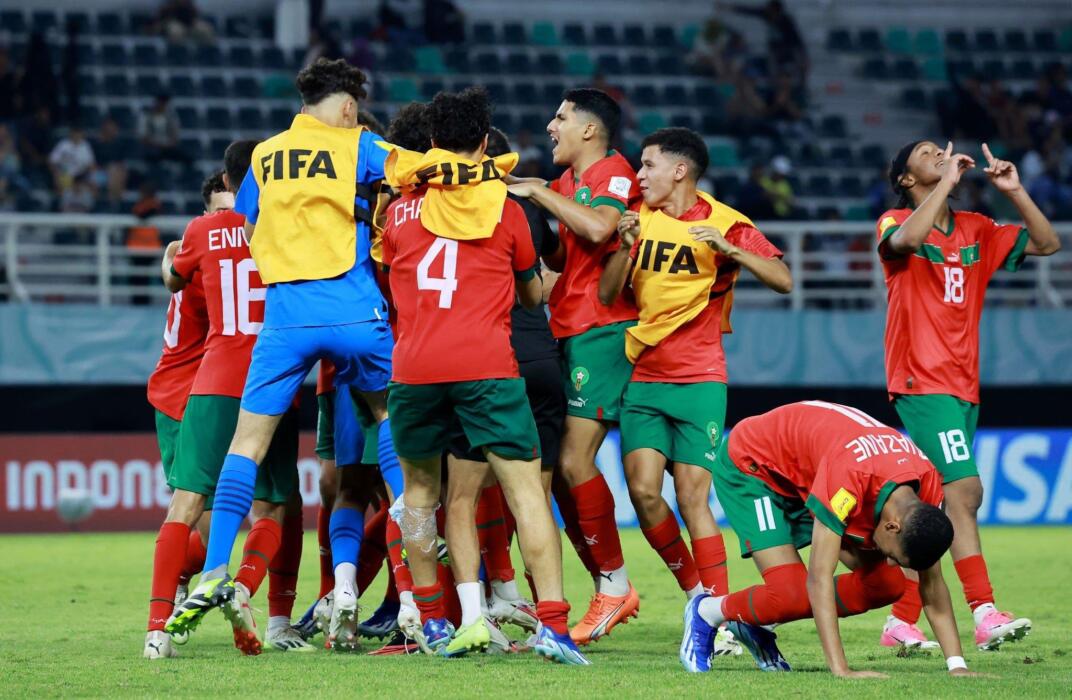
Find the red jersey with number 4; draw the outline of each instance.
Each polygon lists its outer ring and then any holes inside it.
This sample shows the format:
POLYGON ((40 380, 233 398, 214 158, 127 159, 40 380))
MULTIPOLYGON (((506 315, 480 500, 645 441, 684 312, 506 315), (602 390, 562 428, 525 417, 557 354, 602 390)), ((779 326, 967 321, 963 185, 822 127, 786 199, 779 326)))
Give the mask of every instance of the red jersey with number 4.
POLYGON ((181 291, 172 296, 168 307, 163 349, 159 360, 147 383, 147 398, 153 407, 174 420, 182 421, 186 403, 203 356, 205 341, 209 326, 200 275, 195 275, 193 280, 181 291))
POLYGON ((396 341, 392 363, 394 381, 409 384, 425 384, 519 377, 518 366, 510 341, 512 308, 516 297, 515 274, 533 270, 536 258, 527 220, 521 207, 511 199, 505 201, 500 222, 490 238, 458 240, 436 236, 423 227, 419 219, 424 190, 419 190, 401 197, 388 208, 383 243, 383 263, 389 267, 390 288, 397 312, 396 341))
POLYGON ((176 255, 172 267, 177 274, 188 280, 197 272, 201 277, 210 324, 205 346, 205 354, 193 385, 192 394, 241 397, 255 341, 263 325, 265 289, 250 253, 244 234, 245 217, 231 210, 223 210, 196 218, 188 225, 180 252, 176 255))
MULTIPOLYGON (((847 536, 870 548, 874 546, 872 538, 879 514, 894 489, 903 484, 911 484, 922 501, 937 506, 943 497, 940 475, 922 452, 905 436, 855 408, 821 401, 807 401, 786 405, 760 415, 744 419, 734 427, 727 438, 729 457, 742 473, 760 479, 781 495, 803 501, 814 517, 842 536, 847 536)), ((775 526, 769 500, 756 498, 755 515, 762 529, 775 526)))
POLYGON ((993 274, 1000 268, 1015 270, 1022 264, 1028 240, 1027 230, 1018 225, 998 225, 991 218, 972 212, 951 212, 951 231, 943 231, 933 228, 918 251, 909 255, 889 257, 882 242, 895 232, 913 211, 907 208, 885 212, 877 223, 877 234, 888 293, 888 309, 885 336, 887 384, 891 398, 898 394, 948 394, 972 403, 979 403, 979 328, 986 288, 993 274))
MULTIPOLYGON (((551 331, 556 338, 565 338, 581 334, 589 329, 617 322, 637 319, 638 315, 631 293, 623 294, 609 307, 602 304, 598 297, 599 281, 607 259, 621 244, 616 231, 602 244, 594 244, 581 238, 560 222, 559 226, 560 238, 565 250, 565 261, 562 273, 555 285, 548 301, 551 331)), ((635 173, 626 159, 615 151, 588 167, 578 179, 571 168, 567 169, 558 180, 551 183, 551 189, 587 207, 610 206, 624 213, 640 196, 635 173)))
MULTIPOLYGON (((740 270, 740 266, 720 254, 717 258, 718 270, 707 307, 695 318, 683 325, 653 347, 645 349, 637 359, 631 380, 641 382, 686 383, 728 381, 724 351, 722 343, 724 310, 728 295, 740 270)), ((782 252, 749 223, 732 226, 725 234, 726 240, 745 251, 765 258, 782 257, 782 252)), ((695 205, 678 218, 682 221, 699 221, 709 217, 712 210, 708 203, 699 198, 695 205)), ((640 241, 638 237, 630 253, 633 260, 637 259, 640 241)))

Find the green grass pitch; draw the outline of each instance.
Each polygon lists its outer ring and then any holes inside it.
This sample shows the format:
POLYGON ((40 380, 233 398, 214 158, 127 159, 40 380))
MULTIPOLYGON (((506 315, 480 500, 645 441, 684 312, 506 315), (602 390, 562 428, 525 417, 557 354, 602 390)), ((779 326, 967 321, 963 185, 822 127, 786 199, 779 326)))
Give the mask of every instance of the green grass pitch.
MULTIPOLYGON (((265 653, 257 658, 243 658, 231 646, 229 628, 220 613, 211 613, 177 659, 151 662, 141 659, 154 537, 153 533, 0 536, 4 564, 0 577, 0 674, 7 697, 71 696, 298 697, 353 692, 359 697, 393 698, 404 697, 615 697, 819 697, 1069 697, 1072 692, 1072 613, 1067 586, 1072 578, 1072 528, 990 528, 983 533, 999 606, 1033 619, 1035 629, 1026 640, 995 653, 975 652, 969 615, 947 557, 947 573, 970 668, 994 676, 986 679, 950 679, 939 653, 902 658, 877 644, 885 610, 841 621, 851 667, 886 672, 889 680, 843 681, 828 675, 811 621, 801 621, 779 628, 780 647, 795 669, 791 674, 761 674, 748 656, 715 660, 715 670, 705 675, 687 675, 677 661, 683 594, 637 530, 622 532, 627 564, 642 599, 640 617, 588 649, 591 668, 563 667, 542 662, 530 654, 445 660, 420 656, 381 658, 354 655, 265 653)), ((573 621, 581 616, 592 585, 567 545, 566 557, 567 593, 573 605, 573 621)), ((317 587, 317 551, 314 533, 307 533, 296 617, 312 599, 317 587)), ((731 585, 736 588, 759 581, 752 562, 730 558, 731 585)), ((383 575, 362 599, 366 614, 380 602, 383 575)), ((265 610, 267 581, 253 604, 265 610)), ((257 615, 263 629, 267 611, 257 615)), ((727 532, 728 548, 737 544, 727 532)))

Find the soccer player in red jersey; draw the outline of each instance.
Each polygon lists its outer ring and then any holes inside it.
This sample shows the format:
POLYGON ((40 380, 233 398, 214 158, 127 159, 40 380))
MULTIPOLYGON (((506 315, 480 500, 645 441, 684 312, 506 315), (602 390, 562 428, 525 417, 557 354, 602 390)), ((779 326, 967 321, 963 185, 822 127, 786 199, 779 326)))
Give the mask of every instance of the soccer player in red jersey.
MULTIPOLYGON (((626 354, 635 367, 622 403, 622 455, 631 498, 647 541, 657 551, 690 599, 704 592, 717 596, 729 593, 725 545, 710 508, 711 469, 722 438, 726 412, 727 376, 721 333, 728 331, 733 286, 743 266, 774 291, 789 293, 793 280, 779 252, 745 216, 697 189, 697 181, 708 167, 707 147, 700 135, 685 128, 666 128, 647 135, 642 144, 642 167, 638 174, 643 203, 622 216, 618 229, 624 244, 608 261, 600 284, 600 299, 609 304, 629 280, 640 315, 638 324, 627 331, 626 354), (692 550, 682 537, 676 516, 661 494, 668 462, 673 475, 678 507, 690 535, 692 550)), ((740 647, 722 638, 716 641, 716 654, 740 652, 740 647)))
MULTIPOLYGON (((877 244, 885 275, 889 302, 885 338, 887 384, 889 396, 906 429, 942 475, 948 513, 956 531, 951 553, 975 622, 975 641, 979 649, 997 649, 1003 642, 1019 640, 1030 631, 1031 621, 998 611, 982 551, 976 516, 984 494, 973 452, 973 441, 979 412, 979 325, 987 285, 997 269, 1018 270, 1026 255, 1053 255, 1061 244, 1051 224, 1027 194, 1012 163, 994 157, 985 143, 982 150, 989 164, 984 171, 995 188, 1010 199, 1023 218, 1023 224, 1001 225, 978 213, 952 210, 948 198, 964 173, 975 165, 971 157, 954 153, 951 141, 944 150, 928 140, 906 144, 891 162, 890 183, 901 199, 898 208, 885 212, 877 223, 877 244)), ((922 643, 926 640, 915 625, 921 605, 914 580, 883 629, 882 644, 922 643)))
POLYGON ((821 401, 807 401, 784 406, 740 422, 722 443, 712 473, 717 496, 740 542, 742 556, 753 559, 765 582, 718 598, 704 594, 689 601, 685 614, 685 630, 679 656, 687 671, 708 671, 714 628, 726 621, 738 640, 747 647, 763 671, 789 671, 789 666, 775 644, 776 635, 764 626, 813 617, 828 667, 835 675, 854 678, 882 676, 873 672, 849 670, 836 619, 885 606, 902 595, 906 582, 900 566, 918 571, 929 618, 952 674, 966 675, 951 599, 942 575, 940 559, 953 541, 953 525, 939 507, 942 501, 941 477, 912 441, 855 408, 821 401), (809 564, 806 568, 797 550, 810 544, 809 564), (852 573, 834 576, 840 560, 852 573))
MULTIPOLYGON (((455 632, 445 618, 442 589, 436 578, 436 516, 441 490, 441 462, 455 421, 459 421, 471 446, 483 448, 517 519, 522 554, 535 579, 540 599, 537 610, 542 626, 534 651, 561 663, 588 664, 567 634, 568 603, 564 602, 559 539, 541 482, 538 435, 510 341, 510 313, 516 293, 527 307, 538 305, 542 295, 528 223, 519 205, 509 200, 501 176, 516 164, 515 153, 496 159, 485 158, 491 110, 485 90, 473 88, 458 94, 439 93, 430 104, 429 119, 433 149, 423 156, 408 151, 395 153, 386 165, 387 182, 409 190, 388 209, 382 251, 398 316, 389 407, 405 481, 404 493, 391 510, 402 531, 414 583, 413 594, 424 621, 422 647, 451 657, 487 646, 490 638, 480 610, 479 558, 463 565, 453 562, 462 609, 461 625, 455 632)), ((461 544, 458 551, 480 551, 470 543, 461 544)))
MULTIPOLYGON (((168 308, 161 356, 147 383, 147 399, 154 408, 157 437, 165 478, 170 478, 180 426, 192 385, 204 354, 204 345, 209 323, 199 275, 183 290, 172 295, 168 308)), ((178 575, 174 577, 175 561, 167 547, 158 546, 155 554, 148 626, 143 655, 150 659, 174 656, 170 638, 162 629, 172 609, 167 600, 173 576, 176 585, 171 599, 185 599, 188 578, 199 570, 204 558, 204 543, 198 530, 186 526, 187 542, 185 560, 178 575)), ((201 190, 206 214, 233 207, 234 196, 224 186, 221 174, 217 173, 207 178, 201 190)), ((177 542, 183 531, 183 524, 165 523, 158 536, 158 541, 177 542)), ((161 270, 169 270, 181 243, 176 241, 166 247, 161 270)))
POLYGON ((588 549, 598 590, 582 620, 570 632, 578 644, 586 644, 610 632, 614 626, 639 612, 639 596, 628 580, 615 519, 613 495, 595 463, 595 456, 610 427, 619 421, 622 397, 633 369, 624 354, 625 331, 636 323, 637 312, 630 295, 620 295, 611 305, 602 304, 598 295, 599 281, 606 259, 621 245, 615 230, 620 217, 639 196, 635 173, 623 156, 609 148, 616 138, 621 116, 620 105, 599 89, 569 89, 547 129, 554 143, 553 156, 555 164, 567 167, 559 179, 547 186, 541 181, 522 181, 509 186, 512 193, 532 200, 560 221, 560 248, 544 259, 551 269, 562 271, 549 299, 552 332, 561 342, 565 361, 567 408, 560 458, 561 475, 570 489, 580 528, 566 527, 577 550, 588 549))
MULTIPOLYGON (((238 418, 239 405, 253 347, 262 324, 265 290, 245 239, 243 215, 227 209, 193 220, 184 235, 182 246, 166 276, 166 285, 173 293, 182 290, 196 275, 202 280, 210 324, 204 356, 193 386, 180 432, 177 453, 169 484, 174 491, 166 520, 188 527, 212 507, 219 472, 238 418)), ((236 647, 246 654, 259 654, 261 646, 249 603, 281 545, 284 506, 297 486, 297 420, 292 411, 277 430, 254 490, 254 523, 245 545, 240 575, 235 578, 235 595, 223 608, 233 627, 236 647)), ((233 142, 225 154, 227 182, 231 191, 248 168, 255 141, 233 142)), ((309 647, 303 641, 298 648, 309 647)))

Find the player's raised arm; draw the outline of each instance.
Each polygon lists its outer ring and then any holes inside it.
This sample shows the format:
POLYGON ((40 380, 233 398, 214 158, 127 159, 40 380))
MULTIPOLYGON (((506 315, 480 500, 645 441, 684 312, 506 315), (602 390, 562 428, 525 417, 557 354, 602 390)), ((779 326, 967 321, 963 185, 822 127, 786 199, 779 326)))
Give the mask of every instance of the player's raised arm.
POLYGON ((1025 251, 1025 255, 1046 256, 1054 254, 1061 248, 1060 240, 1050 221, 1034 202, 1022 185, 1016 167, 1012 162, 995 158, 985 142, 982 146, 983 153, 989 164, 984 170, 993 186, 1004 194, 1015 206, 1023 219, 1030 240, 1025 251))
POLYGON ((880 244, 887 254, 898 256, 913 253, 920 248, 934 226, 937 219, 948 207, 948 198, 965 171, 975 166, 974 160, 965 154, 953 154, 953 143, 949 141, 944 152, 933 143, 923 142, 909 145, 898 154, 891 169, 891 176, 896 178, 896 186, 903 195, 916 205, 914 210, 905 220, 900 227, 880 244), (928 179, 932 175, 936 177, 936 182, 928 179))
POLYGON ((855 678, 885 678, 885 674, 869 671, 850 671, 839 632, 834 575, 839 559, 842 537, 816 518, 813 526, 812 545, 808 568, 807 590, 814 620, 828 667, 832 673, 840 677, 855 678))
POLYGON ((639 213, 627 210, 621 217, 617 225, 617 230, 622 240, 622 245, 610 257, 601 275, 598 296, 601 303, 608 306, 614 303, 623 288, 632 266, 632 259, 631 250, 639 233, 639 213))

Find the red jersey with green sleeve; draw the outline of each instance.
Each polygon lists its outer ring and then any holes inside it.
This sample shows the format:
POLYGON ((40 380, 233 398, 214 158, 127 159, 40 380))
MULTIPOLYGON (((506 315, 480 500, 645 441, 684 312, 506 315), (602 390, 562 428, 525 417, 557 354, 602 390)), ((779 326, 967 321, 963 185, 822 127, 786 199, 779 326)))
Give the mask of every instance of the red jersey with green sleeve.
POLYGON ((397 312, 396 339, 392 362, 393 380, 404 384, 425 384, 519 377, 518 366, 511 344, 511 311, 516 297, 515 278, 530 280, 535 273, 536 257, 526 216, 519 204, 507 198, 498 227, 489 238, 464 240, 435 236, 420 223, 420 209, 425 191, 419 190, 399 198, 387 209, 383 243, 383 262, 389 268, 390 288, 397 312))
MULTIPOLYGON (((637 359, 631 379, 638 382, 691 383, 712 381, 726 383, 728 378, 722 341, 725 304, 741 266, 720 254, 717 258, 718 271, 712 287, 708 306, 695 318, 679 328, 655 346, 645 349, 637 359)), ((782 257, 782 252, 765 238, 761 232, 749 225, 741 223, 729 229, 723 236, 732 244, 745 251, 765 258, 782 257)), ((681 221, 705 220, 711 213, 711 205, 699 198, 697 203, 680 217, 681 221)), ((630 252, 632 259, 636 261, 640 241, 639 237, 630 252)))
MULTIPOLYGON (((736 425, 727 437, 729 458, 743 474, 760 479, 781 495, 802 501, 815 518, 840 535, 850 537, 866 547, 874 547, 873 534, 882 508, 898 485, 911 484, 922 501, 937 506, 943 499, 941 476, 920 450, 905 436, 855 408, 821 401, 806 401, 786 405, 761 415, 747 418, 736 425)), ((763 506, 757 502, 757 514, 763 506)))
POLYGON ((204 347, 209 325, 200 275, 195 275, 192 281, 181 291, 173 295, 169 303, 166 323, 163 335, 164 342, 161 356, 147 383, 147 398, 153 407, 174 420, 181 421, 184 413, 185 406, 204 353, 204 347))
POLYGON ((910 255, 890 256, 884 243, 912 213, 912 209, 896 209, 885 212, 877 223, 878 246, 885 274, 888 302, 885 342, 887 385, 891 398, 898 394, 948 394, 972 403, 979 403, 979 328, 986 288, 993 274, 1000 268, 1015 270, 1022 264, 1029 239, 1026 230, 1019 225, 999 225, 986 216, 971 212, 951 212, 951 230, 943 231, 933 228, 918 251, 910 255))
MULTIPOLYGON (((563 270, 548 300, 551 331, 556 338, 565 338, 581 334, 588 329, 638 318, 632 293, 622 295, 609 307, 602 304, 598 297, 599 282, 607 257, 621 245, 616 231, 602 244, 593 244, 583 239, 559 222, 560 239, 565 250, 565 260, 563 270)), ((634 171, 626 159, 615 151, 588 167, 578 179, 571 168, 567 169, 558 180, 551 183, 551 188, 560 194, 588 207, 610 206, 623 213, 635 202, 639 201, 639 189, 634 171)))
POLYGON ((231 210, 223 210, 194 219, 187 227, 180 252, 175 257, 172 268, 175 273, 188 281, 197 273, 202 281, 209 321, 209 329, 205 345, 205 354, 193 385, 192 394, 241 397, 250 363, 253 346, 263 325, 265 289, 249 250, 244 233, 245 217, 231 210))

